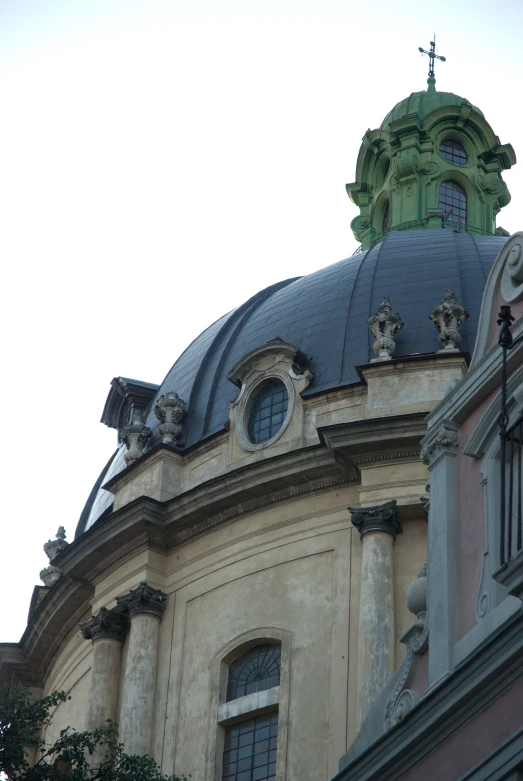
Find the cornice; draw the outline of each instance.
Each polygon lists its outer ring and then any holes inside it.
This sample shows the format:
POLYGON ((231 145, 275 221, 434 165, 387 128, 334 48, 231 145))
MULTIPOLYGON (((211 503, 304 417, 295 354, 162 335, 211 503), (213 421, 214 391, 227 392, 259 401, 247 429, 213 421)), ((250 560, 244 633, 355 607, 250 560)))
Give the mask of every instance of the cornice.
POLYGON ((340 771, 333 781, 398 781, 464 726, 471 721, 523 677, 523 614, 520 612, 473 655, 438 685, 431 689, 402 721, 387 732, 363 753, 340 771))

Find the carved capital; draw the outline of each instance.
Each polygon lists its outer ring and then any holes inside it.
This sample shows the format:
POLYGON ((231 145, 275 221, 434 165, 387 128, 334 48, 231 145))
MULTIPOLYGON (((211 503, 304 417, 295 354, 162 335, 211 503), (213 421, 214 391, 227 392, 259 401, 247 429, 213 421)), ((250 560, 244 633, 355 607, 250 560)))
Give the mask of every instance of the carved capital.
POLYGON ((167 595, 157 589, 152 588, 145 582, 141 582, 137 588, 130 590, 127 594, 116 598, 118 606, 122 612, 129 614, 130 618, 139 614, 151 614, 156 616, 161 619, 166 606, 167 599, 167 595))
POLYGON ((182 430, 182 424, 186 413, 187 407, 186 403, 180 398, 176 392, 168 392, 157 399, 154 408, 154 413, 161 423, 158 430, 163 443, 168 443, 175 442, 182 430))
POLYGON ((385 532, 395 537, 402 532, 401 522, 397 519, 396 506, 396 499, 381 505, 369 507, 347 507, 351 515, 351 521, 360 533, 361 539, 366 534, 373 532, 385 532))
POLYGON ((436 428, 427 435, 422 442, 421 459, 430 469, 443 455, 456 455, 459 441, 459 431, 457 426, 451 421, 444 421, 439 428, 436 428))
POLYGON ((151 431, 149 427, 145 426, 144 416, 141 411, 133 411, 132 423, 119 430, 119 435, 121 440, 126 446, 128 450, 124 457, 127 464, 131 464, 143 456, 143 451, 151 435, 151 431))
POLYGON ((439 332, 438 338, 441 343, 444 350, 456 350, 461 341, 461 337, 459 330, 461 326, 469 316, 468 311, 458 304, 453 290, 447 289, 442 302, 433 310, 429 317, 434 323, 439 332))
POLYGON ((373 345, 373 349, 377 356, 377 360, 388 360, 391 358, 396 346, 395 342, 393 338, 404 324, 398 314, 393 314, 391 304, 389 298, 383 298, 378 309, 377 313, 370 318, 367 323, 369 329, 376 340, 373 345))
POLYGON ((95 641, 100 638, 109 638, 123 641, 126 634, 129 622, 127 616, 116 610, 111 611, 106 608, 101 608, 97 616, 93 616, 87 621, 79 624, 83 637, 95 641))

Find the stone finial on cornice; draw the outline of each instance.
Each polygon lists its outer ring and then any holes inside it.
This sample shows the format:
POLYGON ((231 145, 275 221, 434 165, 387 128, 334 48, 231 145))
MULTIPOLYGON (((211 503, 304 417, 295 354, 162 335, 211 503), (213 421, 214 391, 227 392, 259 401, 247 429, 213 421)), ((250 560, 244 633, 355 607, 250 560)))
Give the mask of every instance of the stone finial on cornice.
POLYGON ((48 540, 43 547, 51 565, 43 569, 40 573, 40 578, 46 587, 51 587, 62 577, 62 570, 51 563, 59 553, 68 547, 69 543, 65 539, 66 535, 64 526, 60 526, 57 531, 55 540, 48 540))
POLYGON ((124 456, 125 461, 129 465, 141 458, 145 446, 151 435, 151 429, 145 425, 144 414, 140 411, 133 411, 132 419, 132 423, 120 429, 119 434, 121 440, 126 446, 128 451, 124 456))
POLYGON ((373 361, 382 360, 390 360, 395 349, 396 345, 393 338, 404 325, 398 314, 392 314, 392 309, 389 297, 382 298, 377 313, 370 318, 367 323, 370 330, 376 340, 373 345, 373 349, 377 356, 373 361))
POLYGON ((154 408, 154 413, 161 423, 158 430, 164 444, 175 442, 182 430, 182 423, 186 413, 187 407, 186 403, 180 398, 176 392, 168 392, 157 399, 154 408))
POLYGON ((456 295, 452 290, 446 289, 443 300, 432 312, 429 317, 434 323, 439 332, 438 338, 443 347, 442 351, 457 351, 462 338, 459 332, 461 326, 470 315, 465 308, 457 304, 456 295))
POLYGON ((143 580, 136 589, 132 589, 126 594, 116 598, 117 604, 121 611, 129 614, 130 618, 139 614, 153 614, 161 619, 167 603, 167 595, 160 590, 152 588, 143 580))
POLYGON ((425 563, 418 569, 416 580, 413 581, 407 590, 407 606, 410 612, 417 617, 418 621, 424 623, 426 618, 427 606, 427 564, 425 563))
POLYGON ((129 624, 129 620, 127 616, 118 610, 112 610, 102 607, 97 615, 92 617, 87 621, 79 624, 83 637, 94 641, 100 638, 108 638, 123 641, 125 637, 129 624))
POLYGON ((392 500, 381 505, 368 507, 348 507, 351 517, 352 523, 360 533, 361 539, 366 534, 373 532, 384 532, 392 535, 395 539, 397 535, 402 532, 402 527, 400 522, 397 517, 396 500, 392 500))

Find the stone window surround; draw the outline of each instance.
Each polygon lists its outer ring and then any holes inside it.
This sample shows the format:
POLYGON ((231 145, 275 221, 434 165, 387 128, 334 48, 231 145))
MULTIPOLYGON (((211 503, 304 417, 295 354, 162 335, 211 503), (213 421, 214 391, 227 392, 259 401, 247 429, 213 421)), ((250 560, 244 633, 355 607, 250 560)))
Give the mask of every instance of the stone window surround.
POLYGON ((290 685, 290 667, 291 633, 286 630, 270 627, 251 630, 236 637, 219 651, 213 659, 211 667, 211 700, 209 712, 208 749, 208 763, 206 777, 215 781, 222 781, 222 759, 226 726, 270 712, 279 712, 276 781, 285 781, 286 777, 290 685), (281 650, 280 686, 226 702, 226 698, 229 664, 242 653, 259 644, 266 644, 272 642, 280 643, 281 650))
POLYGON ((247 382, 242 390, 242 395, 238 405, 237 418, 238 422, 237 435, 241 446, 245 451, 256 452, 269 447, 279 440, 289 426, 296 403, 296 392, 292 376, 283 370, 277 369, 270 369, 247 382), (272 379, 278 379, 284 384, 288 395, 288 403, 286 415, 279 430, 270 438, 260 443, 254 443, 250 441, 248 433, 248 424, 250 411, 254 399, 263 384, 272 379))

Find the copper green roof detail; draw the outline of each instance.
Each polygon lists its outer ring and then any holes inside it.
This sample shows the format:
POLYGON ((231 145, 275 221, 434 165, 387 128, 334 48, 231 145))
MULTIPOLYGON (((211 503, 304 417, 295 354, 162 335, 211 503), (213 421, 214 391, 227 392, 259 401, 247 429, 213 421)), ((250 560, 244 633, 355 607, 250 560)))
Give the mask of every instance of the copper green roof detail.
POLYGON ((429 88, 423 91, 410 93, 411 95, 397 103, 394 107, 385 117, 380 126, 381 129, 389 129, 392 122, 411 114, 417 114, 422 120, 431 113, 436 110, 441 108, 453 106, 458 107, 462 105, 469 107, 483 117, 485 116, 481 110, 472 104, 468 100, 453 93, 436 91, 429 82, 429 88))

